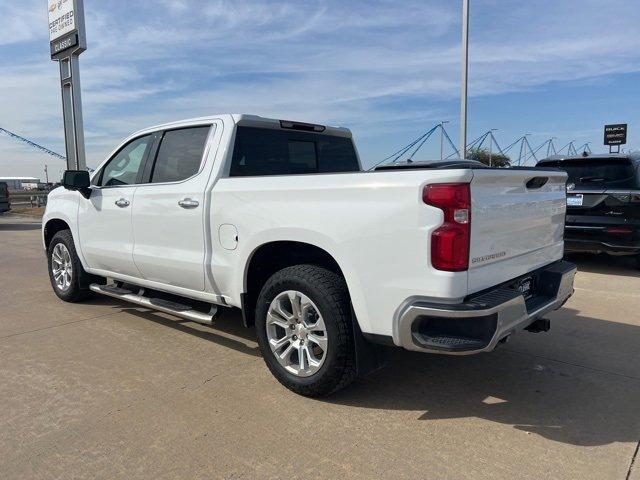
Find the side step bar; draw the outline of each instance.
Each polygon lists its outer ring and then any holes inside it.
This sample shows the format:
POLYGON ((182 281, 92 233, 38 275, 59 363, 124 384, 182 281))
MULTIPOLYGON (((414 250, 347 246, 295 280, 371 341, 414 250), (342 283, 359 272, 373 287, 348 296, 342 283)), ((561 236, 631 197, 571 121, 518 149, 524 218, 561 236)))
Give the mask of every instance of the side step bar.
MULTIPOLYGON (((112 285, 91 284, 89 288, 94 292, 115 298, 151 309, 171 314, 185 319, 191 321, 207 325, 212 325, 217 312, 217 307, 212 305, 210 312, 206 313, 193 309, 188 305, 157 298, 152 298, 146 297, 141 294, 135 294, 129 290, 112 285)), ((144 293, 144 288, 139 291, 144 293)))

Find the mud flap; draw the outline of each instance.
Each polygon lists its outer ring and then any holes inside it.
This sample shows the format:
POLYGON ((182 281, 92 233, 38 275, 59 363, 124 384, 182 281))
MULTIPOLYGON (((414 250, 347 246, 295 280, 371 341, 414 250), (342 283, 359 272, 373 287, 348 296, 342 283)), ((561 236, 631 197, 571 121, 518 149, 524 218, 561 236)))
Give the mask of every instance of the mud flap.
POLYGON ((356 359, 357 376, 361 378, 379 370, 385 367, 389 364, 389 360, 386 346, 373 343, 366 340, 359 326, 353 307, 351 310, 352 326, 356 359))

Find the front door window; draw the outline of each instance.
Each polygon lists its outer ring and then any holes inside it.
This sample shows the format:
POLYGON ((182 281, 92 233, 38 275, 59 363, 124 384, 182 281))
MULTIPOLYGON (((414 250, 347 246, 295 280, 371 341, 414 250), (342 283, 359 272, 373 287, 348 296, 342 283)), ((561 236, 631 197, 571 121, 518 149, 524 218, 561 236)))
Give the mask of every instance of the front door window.
POLYGON ((133 140, 122 148, 105 166, 102 173, 99 185, 108 187, 112 186, 131 185, 137 183, 138 175, 142 167, 145 154, 152 141, 152 135, 148 135, 133 140))

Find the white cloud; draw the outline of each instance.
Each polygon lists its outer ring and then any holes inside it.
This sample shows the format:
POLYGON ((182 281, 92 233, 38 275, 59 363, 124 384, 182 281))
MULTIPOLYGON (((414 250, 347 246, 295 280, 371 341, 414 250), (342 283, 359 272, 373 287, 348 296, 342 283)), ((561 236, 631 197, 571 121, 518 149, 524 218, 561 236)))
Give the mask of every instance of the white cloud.
POLYGON ((0 3, 0 18, 3 19, 0 31, 0 46, 18 44, 47 36, 47 15, 45 2, 38 2, 34 0, 20 1, 7 1, 0 3))
MULTIPOLYGON (((80 57, 88 152, 92 159, 105 154, 123 135, 152 123, 224 111, 239 111, 352 126, 361 137, 378 138, 381 133, 399 132, 397 143, 456 111, 443 111, 442 102, 456 99, 459 91, 459 4, 432 0, 384 1, 374 2, 338 0, 230 1, 163 0, 156 2, 86 2, 89 49, 80 57)), ((608 30, 601 25, 602 2, 590 0, 518 2, 506 8, 503 1, 483 0, 472 4, 470 91, 472 96, 498 95, 508 92, 525 92, 557 82, 590 83, 613 75, 640 72, 640 37, 636 32, 640 13, 636 0, 620 0, 616 5, 616 26, 608 30)), ((46 58, 46 10, 41 1, 5 2, 0 7, 0 16, 13 19, 0 35, 0 45, 7 45, 0 54, 5 63, 0 89, 8 94, 0 111, 0 124, 61 148, 61 111, 56 66, 46 58)))

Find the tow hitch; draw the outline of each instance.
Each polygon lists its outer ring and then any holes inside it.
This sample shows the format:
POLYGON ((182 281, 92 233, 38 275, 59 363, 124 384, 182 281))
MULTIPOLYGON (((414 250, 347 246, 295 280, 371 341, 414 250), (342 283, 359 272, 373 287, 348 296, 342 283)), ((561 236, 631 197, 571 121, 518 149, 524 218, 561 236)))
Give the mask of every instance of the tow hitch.
POLYGON ((533 333, 546 332, 550 330, 550 319, 541 318, 536 320, 524 329, 533 333))

